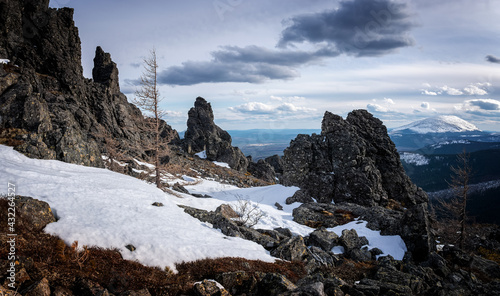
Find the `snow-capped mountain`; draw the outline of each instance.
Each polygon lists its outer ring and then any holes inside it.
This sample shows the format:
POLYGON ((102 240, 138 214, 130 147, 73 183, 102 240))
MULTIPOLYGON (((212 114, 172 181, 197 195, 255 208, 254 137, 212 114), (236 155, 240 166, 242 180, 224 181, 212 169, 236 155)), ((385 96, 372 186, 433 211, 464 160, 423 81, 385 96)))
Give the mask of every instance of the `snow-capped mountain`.
POLYGON ((446 115, 442 115, 421 120, 396 128, 395 128, 390 132, 394 133, 401 132, 407 130, 414 133, 421 134, 434 133, 463 132, 480 131, 475 125, 460 118, 456 116, 446 115))

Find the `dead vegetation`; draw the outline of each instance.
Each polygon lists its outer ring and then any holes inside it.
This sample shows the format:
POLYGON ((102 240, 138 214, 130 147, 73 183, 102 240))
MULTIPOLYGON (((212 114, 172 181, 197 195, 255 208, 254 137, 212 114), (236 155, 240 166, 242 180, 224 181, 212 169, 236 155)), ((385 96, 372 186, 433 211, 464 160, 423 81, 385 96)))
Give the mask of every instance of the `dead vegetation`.
MULTIPOLYGON (((147 288, 152 295, 191 295, 193 283, 209 278, 214 278, 218 273, 244 271, 250 274, 254 274, 258 272, 283 274, 292 281, 296 281, 305 276, 303 264, 280 261, 273 263, 235 258, 208 259, 182 263, 176 266, 178 273, 174 273, 168 269, 163 269, 145 266, 137 262, 124 260, 118 250, 95 247, 87 247, 79 248, 78 241, 69 246, 61 239, 33 228, 27 217, 18 216, 16 221, 17 245, 17 253, 19 260, 16 261, 16 270, 24 269, 28 275, 25 281, 19 283, 21 291, 46 277, 52 288, 61 287, 78 293, 81 283, 85 281, 90 281, 99 285, 115 295, 128 291, 136 291, 147 288)), ((6 199, 0 199, 0 219, 7 221, 6 215, 8 206, 6 199)), ((0 248, 0 256, 4 261, 8 256, 7 248, 0 248)), ((7 233, 7 223, 1 223, 0 228, 0 233, 7 233)), ((6 244, 6 235, 1 235, 2 244, 6 244)), ((2 275, 0 279, 4 284, 6 275, 2 275)))

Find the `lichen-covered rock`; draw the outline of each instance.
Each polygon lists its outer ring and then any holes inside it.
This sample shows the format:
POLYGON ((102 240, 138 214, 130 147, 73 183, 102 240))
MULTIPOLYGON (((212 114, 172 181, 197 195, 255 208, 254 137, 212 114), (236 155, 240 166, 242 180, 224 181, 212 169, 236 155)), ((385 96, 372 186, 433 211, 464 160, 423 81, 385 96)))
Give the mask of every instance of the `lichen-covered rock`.
POLYGON ((275 155, 265 158, 265 161, 271 165, 274 169, 275 173, 281 176, 282 173, 283 175, 282 158, 278 155, 275 155))
POLYGON ((206 280, 206 279, 201 282, 199 282, 195 283, 193 289, 196 295, 201 296, 230 296, 229 292, 220 284, 214 280, 206 280))
POLYGON ((273 167, 268 163, 262 159, 261 159, 256 162, 250 161, 247 169, 249 173, 250 173, 255 177, 270 183, 276 183, 276 174, 273 167))
POLYGON ((284 294, 282 295, 291 296, 327 296, 327 295, 324 290, 324 284, 321 282, 316 282, 307 285, 301 286, 295 290, 284 294))
POLYGON ((356 249, 360 249, 363 245, 368 245, 368 241, 365 236, 359 237, 355 229, 346 229, 342 231, 342 234, 339 241, 344 248, 345 252, 349 254, 352 250, 356 249))
POLYGON ((16 205, 16 209, 22 216, 31 221, 31 225, 37 230, 41 230, 48 224, 56 221, 53 213, 48 203, 28 197, 21 196, 17 196, 14 201, 16 205))
POLYGON ((223 286, 233 295, 237 295, 248 294, 254 292, 256 288, 257 284, 257 279, 252 275, 244 271, 239 271, 235 272, 227 272, 220 274, 215 279, 223 286))
POLYGON ((240 149, 231 145, 232 141, 231 136, 214 123, 214 117, 211 105, 204 98, 198 97, 195 102, 194 107, 189 110, 188 114, 187 129, 184 137, 183 144, 187 152, 191 154, 205 151, 208 160, 227 163, 233 169, 241 171, 246 171, 249 162, 240 149))
POLYGON ((275 257, 290 261, 303 261, 308 255, 308 249, 306 245, 302 236, 296 236, 282 242, 277 248, 271 251, 271 255, 275 257))
POLYGON ((274 273, 265 273, 267 274, 258 273, 258 282, 256 295, 280 295, 287 292, 295 290, 298 287, 295 285, 283 275, 274 273))
POLYGON ((303 203, 308 203, 315 202, 306 190, 299 190, 295 192, 293 196, 287 198, 286 200, 286 204, 292 204, 296 202, 303 203))
POLYGON ((308 240, 308 245, 312 246, 316 246, 319 247, 325 251, 331 251, 332 248, 338 244, 338 242, 339 236, 336 234, 325 229, 317 229, 310 234, 308 240))

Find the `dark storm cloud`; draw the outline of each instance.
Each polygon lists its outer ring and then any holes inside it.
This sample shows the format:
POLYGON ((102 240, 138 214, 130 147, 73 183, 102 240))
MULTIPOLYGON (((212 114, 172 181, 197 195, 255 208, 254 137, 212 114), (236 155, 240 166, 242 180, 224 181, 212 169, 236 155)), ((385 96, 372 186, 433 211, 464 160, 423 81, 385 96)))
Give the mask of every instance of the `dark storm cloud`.
POLYGON ((314 52, 294 51, 282 51, 272 50, 256 46, 248 46, 243 48, 231 46, 225 46, 222 50, 214 52, 212 54, 215 60, 222 63, 244 62, 249 63, 263 63, 286 66, 299 66, 324 57, 334 57, 339 55, 337 50, 330 48, 323 48, 314 52))
POLYGON ((478 99, 474 100, 467 101, 471 106, 475 106, 482 110, 491 111, 495 111, 500 110, 500 101, 495 100, 491 99, 478 99))
POLYGON ((314 14, 300 15, 290 19, 291 24, 282 33, 278 46, 283 48, 293 46, 298 43, 308 42, 313 43, 325 43, 335 46, 340 52, 357 56, 380 56, 391 52, 399 48, 410 46, 414 44, 413 40, 408 34, 414 25, 404 3, 398 3, 387 0, 355 0, 353 1, 342 1, 338 9, 314 14))
POLYGON ((487 55, 486 58, 487 61, 492 63, 496 63, 500 64, 500 58, 498 58, 492 55, 487 55))
POLYGON ((160 73, 159 78, 159 82, 163 84, 176 85, 191 85, 203 83, 239 82, 258 83, 262 83, 269 80, 286 80, 295 78, 300 75, 295 68, 301 65, 315 61, 325 57, 333 57, 339 54, 337 51, 330 48, 323 48, 313 52, 296 51, 272 50, 256 46, 248 46, 243 48, 231 46, 225 46, 220 50, 211 53, 213 59, 210 61, 191 61, 183 63, 182 66, 173 66, 160 73))
POLYGON ((159 80, 160 84, 177 85, 192 85, 202 83, 240 82, 257 83, 264 83, 266 80, 275 79, 285 80, 294 78, 298 76, 297 71, 289 67, 264 63, 252 63, 242 62, 222 63, 215 60, 208 62, 193 62, 191 61, 183 63, 182 66, 173 66, 160 73, 159 80))
POLYGON ((388 0, 354 0, 352 1, 342 1, 338 9, 315 14, 301 15, 291 18, 291 24, 282 33, 277 49, 268 49, 254 45, 245 47, 225 46, 219 50, 211 53, 213 59, 209 61, 188 61, 179 66, 173 66, 159 74, 159 83, 173 85, 193 85, 201 83, 241 82, 254 83, 262 83, 269 80, 289 80, 299 76, 297 68, 304 65, 345 54, 357 56, 379 56, 413 44, 413 39, 407 35, 413 25, 410 20, 410 15, 406 13, 406 5, 388 0), (306 42, 313 44, 315 49, 309 51, 297 50, 295 44, 306 42))

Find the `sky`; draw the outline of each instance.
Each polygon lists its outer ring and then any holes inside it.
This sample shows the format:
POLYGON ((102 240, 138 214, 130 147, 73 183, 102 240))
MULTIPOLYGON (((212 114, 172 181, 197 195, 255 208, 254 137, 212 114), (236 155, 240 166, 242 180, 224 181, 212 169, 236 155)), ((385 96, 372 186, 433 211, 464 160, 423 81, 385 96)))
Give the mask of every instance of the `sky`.
POLYGON ((85 0, 50 0, 51 8, 72 7, 82 43, 82 61, 85 76, 91 78, 95 48, 100 45, 118 65, 121 89, 132 102, 136 90, 140 88, 138 81, 143 71, 144 60, 154 47, 158 57, 161 106, 167 113, 165 120, 180 132, 186 129, 187 114, 197 97, 201 96, 211 103, 217 124, 226 130, 319 128, 325 110, 345 117, 353 109, 366 109, 382 120, 387 127, 397 127, 421 119, 438 115, 454 115, 471 122, 483 130, 500 131, 500 11, 500 2, 493 0, 197 0, 176 1, 170 0, 85 0))

